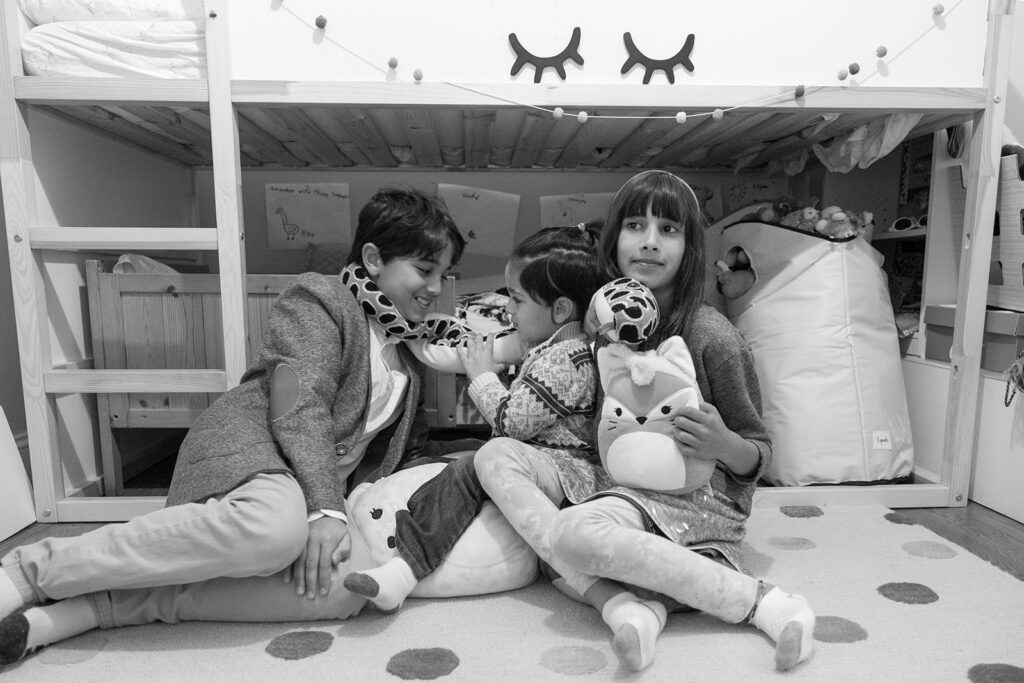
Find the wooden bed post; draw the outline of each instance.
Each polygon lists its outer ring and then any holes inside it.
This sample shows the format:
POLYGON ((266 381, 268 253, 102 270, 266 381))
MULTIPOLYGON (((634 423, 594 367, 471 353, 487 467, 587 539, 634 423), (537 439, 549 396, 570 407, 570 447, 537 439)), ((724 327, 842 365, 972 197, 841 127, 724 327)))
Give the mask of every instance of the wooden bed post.
POLYGON ((967 182, 967 194, 958 279, 956 313, 951 351, 950 378, 941 478, 950 488, 950 506, 967 506, 971 465, 976 447, 981 374, 980 369, 993 234, 993 224, 999 176, 999 162, 1013 24, 1013 0, 990 0, 984 76, 987 95, 985 110, 974 117, 967 182))
POLYGON ((9 256, 33 484, 33 491, 37 521, 56 522, 56 503, 65 496, 63 471, 59 453, 56 403, 44 388, 44 372, 52 367, 48 314, 41 255, 33 253, 29 232, 37 224, 36 179, 26 118, 28 106, 15 100, 13 89, 13 76, 22 75, 18 7, 16 2, 4 2, 1 18, 5 48, 0 53, 0 177, 2 183, 8 252, 9 256))
POLYGON ((227 0, 205 0, 207 17, 206 28, 207 63, 213 164, 215 209, 217 228, 225 373, 228 389, 237 385, 247 366, 246 349, 246 270, 237 113, 232 102, 229 29, 227 0))

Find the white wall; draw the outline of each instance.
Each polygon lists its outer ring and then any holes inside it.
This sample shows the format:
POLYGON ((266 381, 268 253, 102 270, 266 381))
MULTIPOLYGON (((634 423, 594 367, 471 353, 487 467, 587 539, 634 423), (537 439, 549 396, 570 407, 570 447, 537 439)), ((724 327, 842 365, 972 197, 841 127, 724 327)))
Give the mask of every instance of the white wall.
MULTIPOLYGON (((447 172, 443 171, 392 170, 328 171, 289 171, 251 170, 243 172, 242 187, 247 269, 249 273, 298 273, 303 269, 307 254, 302 250, 268 250, 265 192, 266 183, 344 182, 349 184, 351 224, 354 232, 359 210, 375 191, 384 186, 407 186, 435 192, 438 183, 449 183, 521 195, 514 242, 521 240, 541 227, 539 196, 566 194, 615 192, 634 171, 618 171, 500 170, 447 172)), ((713 214, 720 215, 724 204, 728 208, 729 195, 736 196, 735 186, 749 187, 756 181, 762 185, 764 180, 756 175, 712 174, 686 175, 690 184, 711 187, 716 194, 708 204, 713 214)), ((215 226, 212 172, 200 169, 196 174, 200 226, 215 226)), ((471 277, 502 272, 506 259, 502 257, 465 256, 457 270, 464 276, 471 277)), ((776 190, 748 200, 771 198, 781 193, 776 190)))
MULTIPOLYGON (((32 136, 32 156, 37 172, 38 222, 41 227, 66 226, 94 227, 103 226, 190 226, 194 224, 193 171, 176 163, 162 161, 126 145, 74 127, 55 117, 33 109, 28 117, 32 136)), ((91 360, 91 342, 88 325, 88 305, 82 263, 87 256, 68 252, 46 252, 45 257, 47 276, 47 301, 51 321, 50 342, 54 363, 91 360)), ((66 459, 66 485, 71 489, 83 486, 96 476, 95 400, 87 396, 61 396, 58 402, 62 423, 58 429, 66 459)), ((17 336, 14 326, 13 297, 6 240, 0 265, 0 317, 9 324, 0 325, 0 398, 16 440, 24 441, 26 421, 21 386, 17 336)))
MULTIPOLYGON (((863 69, 843 85, 972 87, 981 85, 988 0, 945 1, 946 14, 934 18, 931 1, 860 0, 851 7, 818 0, 793 0, 722 2, 680 2, 676 0, 646 0, 639 12, 617 0, 519 0, 515 2, 482 2, 478 0, 397 0, 340 4, 334 0, 288 0, 284 2, 229 0, 232 72, 239 79, 385 81, 388 59, 398 59, 397 78, 412 84, 414 70, 421 69, 425 83, 509 84, 533 82, 534 70, 529 66, 510 76, 516 58, 507 37, 514 32, 525 49, 539 56, 554 56, 566 49, 575 26, 581 29, 579 52, 584 64, 565 63, 565 85, 642 84, 644 69, 636 66, 624 75, 619 72, 627 57, 622 33, 629 31, 639 51, 655 60, 675 56, 689 33, 696 37, 692 51, 693 73, 675 68, 676 89, 689 85, 766 84, 840 85, 836 73, 854 61, 863 69), (874 50, 884 44, 890 52, 880 66, 874 50), (316 31, 312 21, 320 14, 328 21, 324 31, 316 31)), ((556 87, 564 81, 549 67, 541 80, 556 87)), ((667 85, 667 77, 658 70, 650 81, 652 86, 667 85)), ((735 93, 738 103, 745 101, 742 87, 735 93)))

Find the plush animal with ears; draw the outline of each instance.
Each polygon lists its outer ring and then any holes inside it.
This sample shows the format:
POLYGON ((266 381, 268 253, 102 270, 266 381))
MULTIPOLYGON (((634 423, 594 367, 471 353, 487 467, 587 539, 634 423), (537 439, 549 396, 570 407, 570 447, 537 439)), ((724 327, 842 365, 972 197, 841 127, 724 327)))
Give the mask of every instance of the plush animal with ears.
POLYGON ((678 336, 669 337, 654 349, 642 351, 636 349, 656 331, 658 320, 658 305, 649 289, 630 278, 621 278, 606 285, 593 296, 587 317, 587 329, 603 339, 598 341, 596 357, 604 396, 598 430, 598 449, 605 471, 619 485, 678 494, 690 492, 707 484, 714 470, 714 461, 684 456, 674 436, 674 419, 687 406, 697 407, 701 399, 692 358, 684 341, 678 336))

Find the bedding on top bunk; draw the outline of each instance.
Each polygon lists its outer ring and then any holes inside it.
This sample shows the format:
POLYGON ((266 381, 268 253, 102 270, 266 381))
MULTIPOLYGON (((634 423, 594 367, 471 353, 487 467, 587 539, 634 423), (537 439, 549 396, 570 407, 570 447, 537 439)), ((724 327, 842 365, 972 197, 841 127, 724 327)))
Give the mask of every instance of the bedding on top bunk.
POLYGON ((66 21, 40 25, 30 30, 23 39, 21 50, 26 75, 35 76, 125 77, 142 76, 164 78, 205 78, 206 71, 204 27, 202 21, 66 21))
POLYGON ((54 22, 79 21, 177 21, 202 19, 204 11, 204 0, 19 0, 19 8, 31 22, 38 25, 54 22))
POLYGON ((205 72, 204 0, 18 0, 21 11, 34 26, 23 37, 21 48, 25 74, 33 76, 204 78, 205 72))

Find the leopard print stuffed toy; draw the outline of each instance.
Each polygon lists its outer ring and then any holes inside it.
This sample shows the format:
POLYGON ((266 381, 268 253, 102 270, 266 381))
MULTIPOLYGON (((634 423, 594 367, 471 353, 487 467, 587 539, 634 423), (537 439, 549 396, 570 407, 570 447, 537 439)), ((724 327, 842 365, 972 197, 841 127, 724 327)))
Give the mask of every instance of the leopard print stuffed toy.
POLYGON ((671 337, 652 350, 642 352, 634 350, 653 333, 658 323, 657 303, 649 289, 630 278, 620 278, 600 289, 591 300, 587 328, 609 342, 598 347, 596 358, 604 396, 598 430, 598 449, 605 471, 619 485, 677 494, 688 493, 709 483, 716 461, 684 456, 675 438, 673 421, 683 408, 699 406, 701 396, 692 359, 685 342, 678 336, 671 337))

